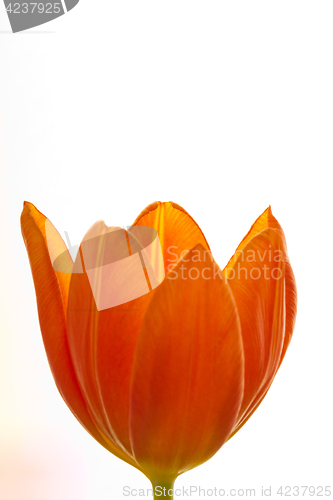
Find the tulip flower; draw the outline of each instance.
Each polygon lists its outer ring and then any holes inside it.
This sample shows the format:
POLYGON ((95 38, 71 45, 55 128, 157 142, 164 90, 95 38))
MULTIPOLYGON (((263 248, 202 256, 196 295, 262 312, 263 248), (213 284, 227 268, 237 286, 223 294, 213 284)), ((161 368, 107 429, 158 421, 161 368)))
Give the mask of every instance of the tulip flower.
MULTIPOLYGON (((296 313, 296 291, 294 275, 288 258, 284 232, 268 207, 254 223, 225 268, 221 270, 213 259, 207 240, 198 225, 183 208, 172 202, 151 204, 137 217, 131 229, 143 227, 156 229, 163 256, 163 280, 143 294, 129 301, 110 307, 97 308, 88 270, 82 263, 83 240, 74 264, 63 240, 47 218, 30 203, 25 202, 21 218, 22 233, 29 257, 35 287, 40 325, 50 367, 60 394, 78 421, 100 444, 116 456, 144 473, 155 488, 159 486, 171 490, 177 476, 207 461, 240 429, 258 407, 267 393, 284 357, 293 333, 296 313), (54 256, 61 254, 68 265, 59 270, 54 264, 54 256)), ((109 229, 102 223, 96 223, 87 235, 106 234, 109 229)), ((126 282, 130 290, 132 284, 129 276, 126 282)))

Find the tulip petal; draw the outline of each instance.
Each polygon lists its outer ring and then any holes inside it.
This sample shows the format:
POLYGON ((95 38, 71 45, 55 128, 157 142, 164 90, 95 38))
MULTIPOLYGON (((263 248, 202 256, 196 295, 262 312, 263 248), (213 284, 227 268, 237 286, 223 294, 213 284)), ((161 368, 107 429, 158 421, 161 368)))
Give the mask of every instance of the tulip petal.
POLYGON ((137 462, 156 480, 171 479, 209 459, 226 441, 236 421, 243 394, 243 351, 240 327, 236 306, 228 285, 221 275, 214 275, 217 268, 210 255, 202 245, 196 245, 177 265, 156 290, 146 314, 138 340, 133 367, 130 406, 130 427, 132 447, 137 462))
MULTIPOLYGON (((104 447, 120 458, 129 462, 117 448, 110 442, 103 438, 93 422, 84 400, 74 371, 67 340, 66 323, 64 306, 67 300, 70 276, 65 273, 57 273, 52 266, 46 236, 45 225, 47 218, 30 203, 25 202, 21 218, 21 227, 30 262, 36 293, 39 318, 44 344, 49 364, 57 387, 62 397, 76 418, 89 433, 104 447)), ((63 248, 64 243, 54 227, 53 236, 53 243, 55 252, 63 248)), ((136 466, 133 460, 132 465, 136 466)))
POLYGON ((232 271, 238 257, 248 242, 258 233, 267 228, 277 229, 281 237, 283 250, 285 258, 285 281, 286 290, 285 294, 286 304, 286 329, 283 348, 282 349, 280 363, 281 364, 291 339, 295 325, 297 308, 297 297, 295 277, 289 261, 285 236, 282 227, 272 213, 270 205, 257 219, 239 245, 235 253, 232 257, 223 271, 227 277, 232 271))
POLYGON ((268 228, 262 231, 255 236, 246 244, 229 274, 228 282, 237 305, 241 326, 245 360, 245 381, 243 402, 238 418, 238 422, 242 421, 258 402, 262 394, 266 393, 279 367, 285 332, 285 265, 282 241, 278 230, 268 228))
POLYGON ((134 222, 133 226, 145 226, 152 227, 157 230, 161 244, 164 260, 165 274, 171 270, 179 259, 189 250, 200 242, 204 248, 209 249, 208 243, 202 231, 192 217, 180 206, 172 202, 154 202, 143 210, 134 222))
MULTIPOLYGON (((84 397, 94 421, 103 434, 126 455, 131 458, 131 447, 129 437, 129 401, 130 379, 133 359, 137 338, 145 313, 154 291, 145 294, 135 299, 119 304, 119 294, 124 297, 136 289, 138 276, 133 268, 134 275, 127 275, 127 269, 121 265, 119 274, 113 269, 110 280, 106 278, 110 264, 104 264, 109 260, 116 260, 116 264, 122 263, 128 256, 128 247, 125 232, 119 228, 109 228, 102 222, 97 222, 89 230, 83 240, 76 261, 82 257, 84 272, 73 274, 70 287, 68 306, 68 332, 69 346, 75 369, 84 397), (100 304, 103 298, 105 307, 98 311, 96 304, 100 304), (113 306, 115 300, 118 305, 113 306), (121 290, 117 289, 120 283, 121 290), (111 235, 111 240, 107 237, 111 235)), ((142 278, 146 279, 141 267, 142 278)))
MULTIPOLYGON (((224 271, 228 273, 234 264, 238 256, 248 241, 260 231, 269 227, 275 229, 279 232, 282 241, 282 245, 285 259, 285 311, 286 311, 284 340, 279 363, 279 367, 283 360, 291 339, 295 325, 297 308, 297 294, 295 277, 288 257, 286 241, 282 227, 273 215, 270 206, 259 217, 255 222, 237 249, 234 255, 230 260, 224 271)), ((253 403, 245 413, 237 425, 230 437, 231 437, 244 425, 261 403, 266 395, 270 385, 260 392, 253 403)))
MULTIPOLYGON (((43 238, 43 254, 47 254, 49 263, 51 255, 59 255, 66 250, 68 258, 71 262, 72 260, 65 244, 59 233, 49 220, 32 204, 24 201, 24 207, 21 220, 23 236, 26 243, 26 237, 24 231, 27 227, 31 229, 29 235, 31 239, 31 252, 37 255, 40 249, 37 250, 37 241, 35 245, 34 239, 43 238), (47 228, 49 228, 49 235, 52 231, 51 237, 47 238, 47 228), (36 249, 32 247, 36 245, 36 249)), ((60 288, 63 305, 63 310, 66 312, 69 286, 71 274, 67 273, 58 272, 53 269, 60 288)))

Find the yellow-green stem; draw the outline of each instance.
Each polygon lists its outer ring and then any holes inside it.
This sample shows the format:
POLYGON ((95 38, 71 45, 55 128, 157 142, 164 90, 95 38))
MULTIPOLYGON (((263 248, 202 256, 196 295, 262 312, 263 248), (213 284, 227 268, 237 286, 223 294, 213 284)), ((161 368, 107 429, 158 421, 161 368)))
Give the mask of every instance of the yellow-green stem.
POLYGON ((152 482, 153 492, 154 496, 154 500, 173 500, 174 479, 173 481, 170 481, 152 482))

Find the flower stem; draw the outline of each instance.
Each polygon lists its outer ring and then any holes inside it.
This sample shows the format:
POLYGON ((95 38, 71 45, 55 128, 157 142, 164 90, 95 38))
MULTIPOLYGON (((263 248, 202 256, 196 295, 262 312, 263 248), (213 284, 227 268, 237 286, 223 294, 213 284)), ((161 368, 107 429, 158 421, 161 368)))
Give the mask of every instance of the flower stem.
POLYGON ((173 500, 173 498, 174 480, 170 481, 152 482, 154 498, 154 500, 173 500))

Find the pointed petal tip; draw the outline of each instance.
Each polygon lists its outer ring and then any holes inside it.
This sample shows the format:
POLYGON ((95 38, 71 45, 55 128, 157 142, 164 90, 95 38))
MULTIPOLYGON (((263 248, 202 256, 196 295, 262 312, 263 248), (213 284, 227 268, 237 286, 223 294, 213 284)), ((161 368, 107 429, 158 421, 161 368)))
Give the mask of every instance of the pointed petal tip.
POLYGON ((32 207, 36 208, 35 205, 34 205, 30 202, 25 200, 23 203, 23 208, 28 207, 32 207))
POLYGON ((268 217, 272 215, 272 209, 270 204, 261 214, 256 220, 255 222, 256 222, 262 217, 265 215, 269 216, 268 217))
POLYGON ((34 204, 25 200, 23 203, 23 207, 22 214, 27 211, 32 212, 34 210, 36 210, 38 213, 39 211, 34 204))
POLYGON ((25 201, 23 203, 23 208, 20 217, 21 230, 23 230, 24 222, 26 219, 27 215, 31 214, 31 205, 33 205, 29 202, 25 201))
POLYGON ((29 210, 31 203, 27 201, 24 201, 23 203, 23 207, 22 214, 24 210, 29 210))

